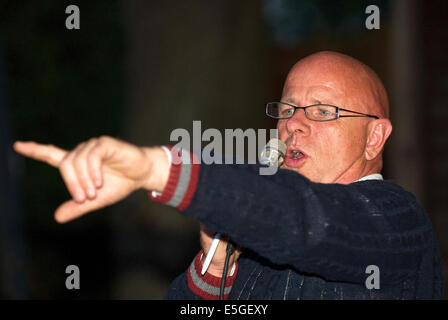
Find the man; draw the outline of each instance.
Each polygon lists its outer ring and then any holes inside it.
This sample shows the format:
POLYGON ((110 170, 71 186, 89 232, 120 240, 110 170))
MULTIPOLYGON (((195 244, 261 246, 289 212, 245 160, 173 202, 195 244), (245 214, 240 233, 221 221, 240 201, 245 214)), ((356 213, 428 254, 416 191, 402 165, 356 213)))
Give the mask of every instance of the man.
POLYGON ((282 94, 281 103, 268 103, 266 113, 278 121, 279 138, 288 146, 283 167, 273 176, 259 175, 259 165, 202 165, 176 162, 177 150, 157 147, 138 147, 107 137, 92 139, 69 152, 50 146, 19 142, 14 145, 16 151, 59 168, 73 199, 61 205, 55 212, 55 219, 62 223, 120 200, 136 189, 145 188, 153 199, 176 207, 185 214, 197 218, 201 223, 201 241, 203 248, 186 271, 172 282, 166 297, 172 299, 217 299, 225 255, 226 241, 221 242, 205 275, 201 275, 201 268, 215 232, 226 234, 239 247, 231 257, 224 297, 230 299, 439 299, 443 297, 440 255, 429 219, 414 197, 396 184, 384 181, 381 175, 383 147, 392 130, 387 94, 379 78, 369 67, 348 56, 333 52, 320 52, 300 60, 289 73, 282 94), (376 272, 373 285, 368 280, 371 270, 376 272))

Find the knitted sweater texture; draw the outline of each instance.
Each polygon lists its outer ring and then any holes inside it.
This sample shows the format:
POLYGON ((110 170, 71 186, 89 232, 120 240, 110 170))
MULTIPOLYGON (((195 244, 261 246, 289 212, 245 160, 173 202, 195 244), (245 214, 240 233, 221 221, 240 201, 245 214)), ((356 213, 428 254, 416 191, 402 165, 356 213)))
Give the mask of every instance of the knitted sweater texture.
MULTIPOLYGON (((414 196, 393 182, 378 180, 361 181, 346 185, 313 183, 296 172, 281 169, 274 175, 259 175, 259 165, 195 165, 194 169, 186 185, 195 187, 193 191, 187 191, 189 198, 183 201, 182 213, 199 220, 210 229, 227 235, 236 243, 245 248, 238 261, 238 266, 227 293, 227 299, 443 299, 443 284, 441 260, 430 220, 414 196), (366 283, 371 272, 366 267, 374 265, 379 272, 379 288, 368 289, 366 283)), ((166 299, 200 299, 209 298, 192 284, 199 275, 194 273, 198 260, 197 256, 191 266, 173 281, 166 295, 166 299)))

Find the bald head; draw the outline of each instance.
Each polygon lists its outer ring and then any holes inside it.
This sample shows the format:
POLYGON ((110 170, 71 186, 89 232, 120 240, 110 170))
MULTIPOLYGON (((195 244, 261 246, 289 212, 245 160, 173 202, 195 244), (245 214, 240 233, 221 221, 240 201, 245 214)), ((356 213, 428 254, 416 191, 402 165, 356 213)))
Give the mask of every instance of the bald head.
POLYGON ((323 51, 308 56, 297 62, 291 70, 287 80, 292 80, 296 77, 307 77, 314 81, 318 81, 341 91, 341 95, 345 95, 351 107, 356 111, 376 115, 382 118, 389 118, 389 103, 386 90, 377 74, 369 67, 363 63, 347 55, 330 51, 323 51))
MULTIPOLYGON (((372 69, 354 58, 335 52, 324 51, 305 57, 295 64, 288 75, 283 89, 281 101, 287 106, 304 107, 314 105, 331 105, 339 107, 339 117, 329 121, 313 121, 305 111, 294 110, 291 116, 280 119, 277 124, 279 137, 287 146, 287 154, 283 168, 295 171, 316 182, 327 183, 350 183, 370 174, 380 172, 382 167, 382 149, 392 130, 392 126, 389 120, 389 105, 386 91, 380 79, 372 69), (377 119, 368 115, 377 115, 377 119)), ((320 109, 316 112, 328 112, 320 109)))

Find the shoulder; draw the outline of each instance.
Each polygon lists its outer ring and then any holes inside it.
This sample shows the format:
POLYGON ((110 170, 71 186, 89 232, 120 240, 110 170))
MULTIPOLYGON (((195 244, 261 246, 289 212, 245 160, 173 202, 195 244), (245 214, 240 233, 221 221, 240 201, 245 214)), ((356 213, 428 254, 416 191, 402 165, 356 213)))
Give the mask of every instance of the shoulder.
POLYGON ((364 181, 355 182, 349 185, 348 186, 356 191, 372 198, 376 203, 381 204, 393 204, 397 205, 416 206, 421 207, 416 198, 412 193, 408 191, 398 184, 392 181, 388 180, 368 180, 364 181))
POLYGON ((350 187, 355 189, 358 196, 369 202, 370 206, 375 211, 384 213, 388 220, 397 225, 401 224, 409 228, 414 228, 419 226, 425 229, 430 228, 431 224, 429 217, 422 206, 414 195, 398 184, 392 181, 384 180, 370 180, 368 181, 362 181, 350 184, 350 187))

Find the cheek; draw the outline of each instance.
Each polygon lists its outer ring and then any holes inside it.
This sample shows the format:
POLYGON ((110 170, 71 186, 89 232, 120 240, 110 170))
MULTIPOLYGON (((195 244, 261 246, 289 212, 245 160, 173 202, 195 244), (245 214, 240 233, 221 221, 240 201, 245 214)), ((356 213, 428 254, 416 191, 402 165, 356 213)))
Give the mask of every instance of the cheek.
POLYGON ((363 153, 363 146, 362 142, 363 138, 358 134, 357 135, 358 131, 345 128, 342 131, 340 127, 338 130, 330 130, 329 134, 321 138, 324 144, 327 151, 327 155, 331 158, 334 163, 351 163, 354 159, 359 157, 359 155, 363 153))
POLYGON ((286 126, 286 121, 278 120, 277 125, 278 135, 280 140, 283 140, 287 138, 288 136, 288 134, 286 126))
POLYGON ((326 130, 315 130, 313 142, 321 155, 323 160, 326 162, 337 163, 344 160, 347 156, 347 135, 338 128, 328 128, 327 126, 326 130))
POLYGON ((317 134, 315 139, 321 143, 317 144, 319 145, 321 153, 324 155, 326 160, 336 161, 341 152, 341 140, 340 136, 337 135, 337 133, 331 133, 327 134, 317 134))

